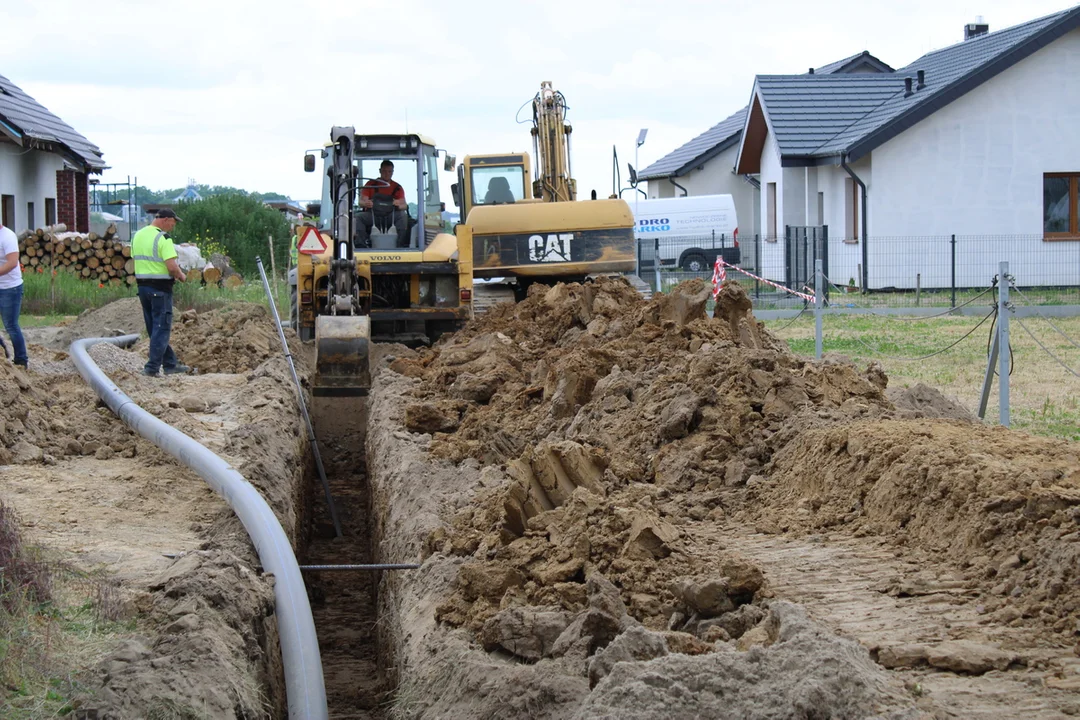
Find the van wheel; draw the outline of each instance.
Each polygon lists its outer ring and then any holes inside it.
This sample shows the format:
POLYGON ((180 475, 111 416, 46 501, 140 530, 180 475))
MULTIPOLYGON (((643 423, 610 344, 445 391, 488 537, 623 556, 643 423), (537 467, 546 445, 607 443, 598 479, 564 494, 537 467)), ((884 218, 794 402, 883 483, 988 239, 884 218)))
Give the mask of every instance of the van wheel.
POLYGON ((709 266, 704 256, 698 253, 689 253, 682 258, 681 267, 684 271, 691 272, 704 272, 708 270, 709 266))

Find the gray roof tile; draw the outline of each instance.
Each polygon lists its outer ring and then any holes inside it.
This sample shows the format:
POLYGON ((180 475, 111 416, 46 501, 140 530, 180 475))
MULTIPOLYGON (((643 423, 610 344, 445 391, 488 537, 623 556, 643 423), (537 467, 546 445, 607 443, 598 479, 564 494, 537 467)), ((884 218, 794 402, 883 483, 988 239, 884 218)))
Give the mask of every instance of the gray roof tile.
POLYGON ((745 123, 746 114, 748 110, 748 106, 739 110, 705 132, 650 165, 638 174, 639 179, 646 180, 672 176, 685 166, 705 154, 728 141, 733 143, 741 132, 745 123))
POLYGON ((863 85, 845 85, 852 76, 801 76, 780 81, 759 77, 767 86, 766 105, 784 155, 826 157, 858 150, 851 156, 859 157, 933 111, 950 102, 1021 59, 1048 40, 1045 32, 1064 32, 1080 24, 1080 11, 1078 7, 975 38, 929 53, 891 75, 860 77, 868 82, 863 85), (917 70, 925 71, 925 87, 904 98, 904 77, 911 77, 917 86, 917 70), (841 108, 826 110, 822 104, 839 100, 841 108), (836 123, 841 119, 849 121, 839 129, 836 123), (776 102, 768 99, 782 89, 776 102))
MULTIPOLYGON (((639 179, 645 180, 669 177, 677 175, 688 166, 701 164, 709 154, 737 142, 741 136, 749 106, 745 106, 708 130, 653 163, 638 173, 639 179)), ((891 70, 889 66, 866 51, 864 51, 814 70, 817 75, 828 75, 835 73, 841 73, 867 65, 886 71, 891 70)), ((814 77, 807 73, 804 77, 814 77)))
POLYGON ((81 160, 88 169, 95 170, 103 169, 105 165, 100 149, 66 123, 46 109, 5 77, 0 74, 0 118, 24 136, 32 139, 63 146, 73 155, 73 159, 81 160))

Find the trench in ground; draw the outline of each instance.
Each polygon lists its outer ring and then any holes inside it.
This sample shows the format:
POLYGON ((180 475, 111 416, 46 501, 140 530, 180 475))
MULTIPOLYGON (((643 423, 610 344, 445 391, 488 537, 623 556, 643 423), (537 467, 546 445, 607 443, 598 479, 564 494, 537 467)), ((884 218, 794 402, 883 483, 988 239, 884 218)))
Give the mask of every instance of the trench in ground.
MULTIPOLYGON (((390 689, 382 673, 376 638, 376 591, 379 577, 376 571, 305 571, 304 575, 317 632, 327 693, 329 717, 342 720, 381 720, 390 689)), ((299 551, 301 565, 373 563, 371 536, 370 499, 365 453, 366 429, 366 398, 314 398, 311 411, 316 436, 343 534, 337 538, 314 461, 310 463, 306 492, 309 523, 306 546, 299 551)))

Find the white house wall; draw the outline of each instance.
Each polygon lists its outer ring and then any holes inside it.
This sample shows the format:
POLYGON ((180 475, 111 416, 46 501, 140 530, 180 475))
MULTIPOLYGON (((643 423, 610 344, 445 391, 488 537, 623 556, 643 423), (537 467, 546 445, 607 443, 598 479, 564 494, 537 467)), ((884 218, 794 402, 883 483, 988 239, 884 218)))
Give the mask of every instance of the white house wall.
MULTIPOLYGON (((851 179, 847 172, 840 166, 822 166, 817 169, 817 191, 823 192, 824 216, 820 223, 828 227, 829 245, 829 278, 835 285, 844 285, 852 278, 861 286, 860 270, 862 262, 862 206, 859 210, 858 242, 849 242, 854 239, 847 237, 846 226, 847 205, 846 200, 848 188, 846 181, 851 179)), ((870 156, 849 165, 852 169, 867 186, 871 211, 869 217, 871 223, 874 216, 873 184, 874 180, 870 156)), ((816 196, 811 199, 815 206, 817 201, 816 196)))
MULTIPOLYGON (((740 176, 733 173, 738 147, 736 144, 703 164, 700 169, 692 170, 684 176, 674 179, 692 196, 716 194, 732 194, 737 214, 740 238, 749 238, 760 232, 756 212, 758 199, 756 189, 740 176)), ((675 187, 669 180, 648 180, 648 193, 650 198, 668 198, 682 196, 682 191, 675 187)), ((625 192, 623 198, 630 201, 631 195, 625 192)))
POLYGON ((947 286, 950 281, 950 235, 957 235, 957 282, 959 286, 987 286, 1002 260, 1010 261, 1010 271, 1021 284, 1080 284, 1080 241, 1043 242, 1043 173, 1080 171, 1080 31, 1073 31, 998 75, 873 151, 874 179, 871 191, 869 260, 871 287, 913 287, 918 272, 923 286, 947 286), (902 243, 910 262, 898 263, 902 243))
POLYGON ((781 166, 779 150, 771 131, 766 137, 761 156, 759 180, 761 185, 759 211, 761 226, 761 232, 763 239, 768 233, 768 183, 776 182, 776 238, 765 238, 761 245, 761 272, 764 277, 781 282, 785 281, 785 265, 783 235, 784 229, 786 191, 784 187, 785 175, 781 166))
POLYGON ((45 215, 45 198, 56 198, 56 171, 64 169, 64 162, 59 156, 35 150, 29 151, 9 143, 0 143, 0 195, 14 195, 15 223, 15 232, 44 225, 45 215), (34 202, 35 219, 27 219, 27 202, 34 202))

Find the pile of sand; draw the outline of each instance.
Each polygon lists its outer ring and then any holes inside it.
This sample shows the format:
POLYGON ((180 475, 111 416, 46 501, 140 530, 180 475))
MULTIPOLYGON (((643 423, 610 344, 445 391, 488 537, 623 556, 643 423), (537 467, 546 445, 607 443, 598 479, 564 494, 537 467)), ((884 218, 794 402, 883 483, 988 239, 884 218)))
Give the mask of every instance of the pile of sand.
MULTIPOLYGON (((521 604, 578 614, 586 605, 583 580, 598 571, 619 587, 630 616, 648 627, 690 631, 699 640, 713 640, 679 582, 740 584, 722 565, 737 560, 719 549, 709 557, 691 555, 681 545, 681 524, 720 521, 731 514, 772 527, 833 527, 872 513, 868 493, 877 481, 889 487, 863 531, 890 533, 921 511, 932 534, 905 537, 933 551, 953 541, 963 526, 965 551, 949 558, 961 563, 976 562, 995 580, 983 590, 1016 597, 1016 587, 1038 587, 1041 594, 1020 613, 1066 631, 1063 614, 1077 607, 1067 586, 1075 584, 1075 551, 1055 550, 1054 571, 1045 577, 1024 568, 1035 559, 1037 542, 1022 535, 1026 523, 1055 541, 1075 530, 1075 456, 1065 443, 1035 442, 1016 434, 1012 443, 1031 452, 1000 451, 1001 435, 951 418, 964 415, 937 392, 924 387, 886 397, 887 377, 875 364, 861 371, 843 362, 814 363, 792 354, 752 316, 750 300, 736 282, 724 286, 711 319, 704 312, 709 288, 698 279, 645 303, 622 279, 603 279, 592 285, 535 286, 526 302, 498 307, 439 347, 394 360, 390 369, 419 380, 404 416, 409 431, 432 434, 431 453, 458 463, 470 457, 489 467, 490 488, 429 541, 429 550, 469 557, 454 593, 439 609, 439 618, 482 635, 496 613, 521 604), (990 459, 1009 484, 966 481, 990 459), (927 477, 940 479, 929 489, 919 482, 927 477), (1034 491, 1013 496, 1038 478, 1034 491), (922 418, 905 426, 901 418, 922 418)), ((757 600, 757 587, 724 604, 727 613, 757 600)))

